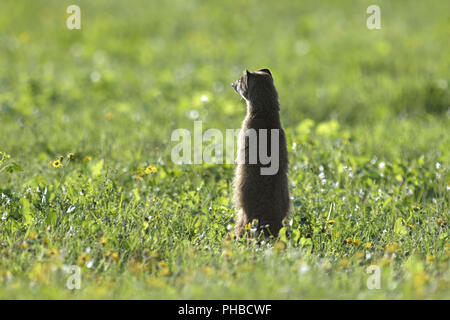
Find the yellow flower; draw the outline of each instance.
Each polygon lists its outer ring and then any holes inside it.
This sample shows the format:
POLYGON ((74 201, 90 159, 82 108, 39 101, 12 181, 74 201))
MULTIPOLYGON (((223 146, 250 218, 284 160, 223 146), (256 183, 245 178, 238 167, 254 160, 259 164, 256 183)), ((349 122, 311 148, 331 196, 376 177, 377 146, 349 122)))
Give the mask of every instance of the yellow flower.
POLYGON ((398 248, 398 243, 393 243, 391 244, 387 246, 386 245, 385 251, 386 253, 391 254, 395 252, 398 248))
POLYGON ((330 225, 332 225, 336 222, 335 221, 333 218, 332 220, 328 220, 326 223, 330 225))
POLYGON ((381 266, 385 266, 390 264, 392 259, 393 258, 385 258, 387 257, 383 258, 379 261, 378 265, 379 264, 381 266))
POLYGON ((352 241, 355 246, 359 246, 361 244, 361 240, 356 238, 353 238, 353 241, 352 241))
POLYGON ((440 226, 441 225, 445 224, 445 220, 441 218, 439 218, 438 220, 437 218, 437 222, 440 226))
POLYGON ((131 262, 129 268, 131 273, 135 275, 137 275, 141 274, 144 270, 145 269, 145 265, 143 263, 135 262, 131 262))
POLYGON ((224 250, 223 255, 224 256, 227 258, 229 258, 233 255, 232 251, 228 250, 224 250))
POLYGON ((274 245, 274 248, 279 250, 282 251, 280 250, 285 250, 286 248, 286 243, 280 240, 281 241, 277 241, 274 245))
POLYGON ((153 253, 153 255, 152 253, 150 257, 153 259, 158 259, 159 258, 159 254, 157 253, 153 253))
POLYGON ((210 275, 214 273, 214 269, 208 266, 204 266, 201 268, 201 272, 205 274, 206 275, 210 275))
POLYGON ((426 261, 429 262, 434 262, 435 261, 435 257, 433 255, 429 255, 426 257, 426 261))
POLYGON ((256 268, 252 265, 246 264, 248 265, 242 265, 236 268, 235 273, 238 274, 244 272, 251 272, 256 268))
POLYGON ((413 279, 414 285, 419 288, 420 288, 425 284, 427 283, 429 278, 428 275, 423 272, 419 272, 421 273, 416 274, 413 279))
POLYGON ((110 112, 109 112, 105 114, 105 119, 109 121, 111 121, 114 117, 114 115, 110 112))
POLYGON ((49 249, 47 250, 47 254, 50 256, 54 256, 58 255, 58 250, 54 248, 49 249))
POLYGON ((224 240, 229 241, 233 240, 235 238, 235 234, 233 233, 229 233, 225 236, 224 240))
POLYGON ((79 257, 77 259, 76 263, 81 266, 84 265, 85 262, 89 260, 90 256, 85 253, 83 253, 85 252, 81 253, 79 257))
POLYGON ((350 262, 347 258, 343 258, 345 259, 342 259, 339 263, 340 266, 346 268, 344 267, 348 267, 350 263, 350 262))
POLYGON ((60 160, 55 160, 57 161, 53 161, 51 164, 54 168, 58 168, 62 166, 60 165, 62 165, 60 160))
POLYGON ((353 240, 352 238, 347 238, 346 241, 347 244, 352 244, 353 240))
POLYGON ((35 240, 37 238, 37 234, 36 233, 32 231, 33 232, 30 232, 29 236, 30 240, 35 240))
POLYGON ((323 269, 327 270, 331 269, 332 266, 331 263, 327 260, 323 262, 322 267, 323 269))
POLYGON ((28 243, 24 241, 24 242, 21 243, 20 246, 22 249, 27 249, 29 247, 28 243))
POLYGON ((68 159, 73 160, 75 157, 74 153, 69 153, 67 156, 68 159))
POLYGON ((157 263, 160 270, 160 274, 164 276, 169 275, 171 274, 169 273, 171 273, 167 263, 164 261, 160 261, 157 263))
POLYGON ((150 165, 148 165, 145 169, 144 171, 146 175, 153 174, 151 173, 155 173, 157 172, 157 168, 150 165))
POLYGON ((166 276, 171 274, 169 273, 171 273, 169 268, 168 267, 164 267, 166 268, 161 269, 160 273, 162 274, 160 275, 166 276))
POLYGON ((20 32, 18 39, 19 37, 19 41, 22 43, 26 43, 29 40, 30 36, 27 32, 22 32, 21 34, 20 32))
POLYGON ((101 237, 101 240, 100 238, 99 242, 101 245, 105 245, 107 243, 107 239, 105 237, 101 237))
POLYGON ((149 277, 148 277, 146 281, 148 284, 149 285, 156 288, 160 288, 159 289, 167 287, 167 285, 164 280, 161 280, 161 278, 158 278, 151 276, 149 277))
POLYGON ((90 156, 85 156, 83 159, 84 162, 91 161, 92 159, 92 157, 90 156))
POLYGON ((371 248, 371 243, 369 242, 367 243, 366 244, 365 242, 364 247, 367 249, 371 248))
POLYGON ((116 263, 119 259, 119 256, 117 252, 113 252, 111 255, 111 257, 116 263))

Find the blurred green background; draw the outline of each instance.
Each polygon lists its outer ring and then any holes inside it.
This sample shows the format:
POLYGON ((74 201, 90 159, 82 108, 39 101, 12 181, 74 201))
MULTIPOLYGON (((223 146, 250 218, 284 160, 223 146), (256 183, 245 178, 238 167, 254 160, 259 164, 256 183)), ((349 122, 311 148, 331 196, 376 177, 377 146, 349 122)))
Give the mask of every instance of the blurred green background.
POLYGON ((12 157, 0 157, 0 216, 0 297, 217 298, 448 298, 449 147, 450 1, 376 1, 381 9, 381 30, 368 30, 366 8, 375 1, 110 1, 1 0, 0 9, 0 151, 12 157), (294 206, 291 223, 286 229, 294 235, 280 240, 272 257, 259 247, 241 242, 221 243, 234 222, 231 195, 232 166, 176 166, 170 161, 171 133, 176 128, 193 129, 193 120, 203 120, 203 128, 239 128, 245 113, 245 105, 229 86, 246 68, 253 70, 265 67, 271 69, 280 98, 282 121, 288 137, 291 168, 289 176, 294 206), (64 276, 53 276, 51 265, 74 264, 82 266, 87 290, 73 293, 64 288, 64 276), (364 268, 373 262, 384 266, 389 282, 383 291, 366 291, 364 268), (73 3, 81 7, 81 30, 66 29, 67 7, 73 3), (157 172, 148 177, 141 172, 147 165, 156 166, 157 172), (65 159, 61 168, 51 166, 62 155, 65 159))
MULTIPOLYGON (((55 146, 71 148, 85 141, 99 141, 103 130, 94 123, 107 112, 115 113, 117 126, 109 133, 116 137, 127 134, 126 145, 151 141, 166 143, 173 128, 190 125, 189 110, 196 110, 208 126, 220 128, 238 128, 245 112, 229 85, 246 68, 252 70, 266 66, 272 70, 280 97, 283 124, 291 129, 306 117, 318 121, 333 119, 350 126, 371 124, 377 122, 389 124, 393 120, 406 117, 427 117, 448 118, 449 98, 447 84, 449 72, 449 5, 447 1, 380 1, 382 30, 368 30, 366 26, 366 9, 371 1, 314 1, 262 3, 257 1, 211 3, 206 1, 132 1, 125 3, 118 1, 79 1, 82 19, 82 30, 69 30, 65 27, 67 1, 2 1, 0 66, 2 71, 0 92, 1 114, 3 122, 22 120, 24 126, 2 126, 2 142, 20 150, 31 148, 35 152, 43 146, 29 143, 41 135, 50 149, 55 146), (68 129, 55 136, 50 133, 61 125, 68 129), (206 105, 199 100, 203 94, 210 99, 206 105), (145 133, 141 127, 154 129, 145 133), (24 141, 13 144, 18 138, 24 141)), ((118 150, 124 146, 118 141, 118 150)))

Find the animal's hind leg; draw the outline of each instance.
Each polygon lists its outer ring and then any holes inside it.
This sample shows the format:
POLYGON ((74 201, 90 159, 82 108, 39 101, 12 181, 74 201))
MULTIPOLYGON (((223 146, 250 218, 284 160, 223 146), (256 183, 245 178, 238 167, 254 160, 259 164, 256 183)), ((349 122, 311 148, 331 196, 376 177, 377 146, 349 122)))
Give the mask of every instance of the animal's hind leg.
POLYGON ((240 237, 241 236, 245 233, 245 227, 247 223, 247 219, 243 210, 244 209, 240 209, 238 213, 238 218, 235 229, 236 236, 240 237))
POLYGON ((259 229, 264 232, 264 237, 268 237, 272 236, 276 238, 282 226, 282 222, 278 219, 272 219, 268 220, 262 220, 259 225, 259 229))

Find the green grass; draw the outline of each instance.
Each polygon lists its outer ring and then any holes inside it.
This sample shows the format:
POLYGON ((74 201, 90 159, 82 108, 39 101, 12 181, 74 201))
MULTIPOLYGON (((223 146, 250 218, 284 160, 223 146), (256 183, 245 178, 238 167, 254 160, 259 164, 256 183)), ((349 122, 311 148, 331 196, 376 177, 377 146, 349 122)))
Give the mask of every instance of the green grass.
POLYGON ((380 1, 382 30, 367 30, 365 9, 374 1, 270 1, 227 1, 219 4, 211 1, 76 1, 81 8, 82 29, 70 31, 65 26, 67 1, 0 1, 0 196, 0 258, 0 298, 70 298, 301 299, 306 298, 397 299, 450 298, 449 275, 450 242, 448 233, 450 181, 449 58, 450 2, 380 1), (196 111, 205 128, 239 128, 246 108, 229 86, 245 68, 252 69, 270 67, 280 96, 282 121, 287 134, 290 154, 290 179, 293 211, 278 241, 257 245, 250 240, 229 239, 235 216, 231 201, 233 165, 175 165, 171 160, 171 132, 177 128, 193 129, 192 111, 196 111), (81 290, 67 290, 64 265, 80 265, 82 278, 81 290), (381 290, 369 290, 366 285, 368 265, 381 267, 381 290), (154 174, 137 176, 148 164, 158 168, 154 174), (63 156, 63 166, 55 169, 50 163, 63 156))

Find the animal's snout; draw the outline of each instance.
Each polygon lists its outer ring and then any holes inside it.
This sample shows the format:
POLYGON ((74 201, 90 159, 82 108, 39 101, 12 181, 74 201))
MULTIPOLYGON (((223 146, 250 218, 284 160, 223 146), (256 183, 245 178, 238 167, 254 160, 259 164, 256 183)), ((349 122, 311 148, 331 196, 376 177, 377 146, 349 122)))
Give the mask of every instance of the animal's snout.
POLYGON ((236 92, 238 92, 237 87, 238 89, 238 83, 236 82, 232 83, 231 85, 236 92))

